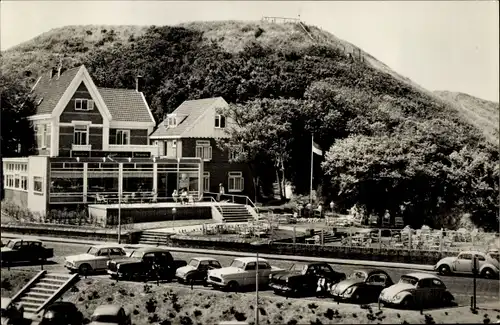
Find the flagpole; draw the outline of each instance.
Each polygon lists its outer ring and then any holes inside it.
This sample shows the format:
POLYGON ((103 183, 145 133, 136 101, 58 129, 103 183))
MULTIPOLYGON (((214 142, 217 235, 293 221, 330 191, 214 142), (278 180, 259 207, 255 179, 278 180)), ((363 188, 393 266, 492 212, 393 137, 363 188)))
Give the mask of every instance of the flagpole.
POLYGON ((313 180, 313 154, 314 156, 313 150, 314 142, 313 138, 313 134, 312 133, 311 142, 311 163, 310 180, 310 191, 309 200, 312 205, 312 198, 313 180))

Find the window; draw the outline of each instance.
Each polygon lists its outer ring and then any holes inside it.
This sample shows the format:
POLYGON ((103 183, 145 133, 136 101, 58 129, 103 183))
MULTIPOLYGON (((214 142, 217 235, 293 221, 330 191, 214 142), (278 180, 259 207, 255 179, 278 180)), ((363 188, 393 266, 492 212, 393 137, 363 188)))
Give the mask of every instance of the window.
POLYGON ((50 147, 51 139, 51 126, 50 124, 46 124, 45 127, 45 131, 44 144, 47 149, 51 148, 50 147))
POLYGON ((86 125, 75 125, 74 128, 74 144, 77 145, 87 145, 88 143, 88 126, 86 125))
POLYGON ((215 118, 215 128, 225 128, 226 124, 225 117, 221 115, 216 115, 215 118))
POLYGON ((255 262, 251 262, 247 264, 245 270, 249 271, 250 270, 256 270, 256 264, 255 262))
POLYGON ((202 140, 204 141, 199 140, 197 141, 196 142, 196 157, 201 158, 206 161, 212 159, 212 148, 210 145, 210 141, 202 140))
POLYGON ((75 99, 75 110, 88 111, 93 110, 94 106, 94 102, 93 100, 85 99, 75 99))
POLYGON ((130 143, 130 130, 117 130, 116 133, 116 144, 121 145, 129 145, 130 143))
POLYGON ((203 189, 205 192, 209 192, 210 190, 210 173, 208 172, 204 172, 203 177, 203 189))
POLYGON ((229 172, 228 183, 228 191, 231 192, 240 192, 244 190, 244 180, 241 172, 229 172))
POLYGON ((14 186, 15 188, 19 188, 21 187, 20 182, 20 176, 21 175, 17 174, 15 176, 14 186))
POLYGON ((43 195, 43 181, 42 177, 33 176, 33 191, 36 193, 42 193, 43 195))
POLYGON ((472 260, 472 254, 461 254, 459 257, 459 259, 464 260, 472 260))
POLYGON ((168 115, 167 116, 167 127, 176 127, 177 125, 177 118, 175 114, 170 114, 168 115))
POLYGON ((485 261, 486 260, 484 256, 482 255, 476 255, 478 260, 481 261, 485 261))
POLYGON ((242 150, 241 146, 234 146, 229 149, 229 160, 232 161, 236 160, 237 159, 239 154, 242 150))
POLYGON ((21 176, 21 189, 26 190, 27 190, 28 178, 27 176, 21 176))
POLYGON ((172 140, 172 148, 176 148, 177 146, 177 140, 172 140))

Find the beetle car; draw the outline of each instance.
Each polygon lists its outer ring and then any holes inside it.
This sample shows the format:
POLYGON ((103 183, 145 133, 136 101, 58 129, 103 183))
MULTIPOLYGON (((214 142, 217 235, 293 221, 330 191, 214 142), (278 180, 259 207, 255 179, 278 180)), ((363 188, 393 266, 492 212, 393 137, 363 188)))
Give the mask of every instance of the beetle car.
POLYGON ((75 304, 69 302, 59 301, 53 303, 45 309, 41 320, 40 325, 79 325, 83 324, 83 315, 78 309, 75 304))
POLYGON ((334 300, 347 302, 360 303, 369 303, 376 302, 382 290, 394 284, 393 281, 385 271, 377 269, 360 269, 355 271, 347 277, 347 279, 333 285, 331 289, 331 295, 334 300))
POLYGON ((310 263, 302 266, 295 264, 288 270, 270 276, 269 285, 272 290, 277 294, 294 295, 309 295, 315 293, 320 279, 324 278, 329 286, 347 278, 344 273, 335 271, 328 263, 320 262, 316 263, 310 263))
POLYGON ((159 279, 166 279, 170 281, 174 278, 177 268, 184 266, 187 264, 185 260, 175 260, 167 249, 160 248, 139 248, 131 253, 130 256, 119 259, 109 261, 107 273, 113 278, 118 279, 124 278, 129 279, 150 279, 154 278, 159 279))
POLYGON ((207 276, 207 283, 216 289, 226 289, 230 291, 236 291, 238 288, 248 286, 256 286, 257 268, 258 267, 258 272, 259 286, 265 286, 269 283, 269 275, 284 271, 284 270, 270 265, 266 259, 260 258, 259 257, 257 266, 257 258, 253 257, 246 257, 242 258, 235 258, 229 267, 209 270, 207 276))
POLYGON ((122 306, 109 304, 107 305, 102 305, 97 307, 91 317, 90 321, 91 321, 90 325, 105 325, 103 324, 112 325, 131 325, 131 318, 129 313, 128 315, 122 306))
POLYGON ((82 275, 86 275, 98 271, 103 271, 107 269, 107 262, 111 260, 122 258, 127 255, 124 249, 118 245, 99 245, 95 246, 92 246, 88 249, 87 253, 83 254, 68 256, 65 259, 65 267, 71 271, 69 272, 77 272, 82 275))
POLYGON ((201 281, 205 283, 207 278, 208 270, 215 269, 220 269, 222 266, 216 259, 208 257, 193 257, 188 264, 188 265, 178 268, 175 275, 179 283, 188 283, 201 281))
POLYGON ((406 275, 402 275, 399 282, 383 290, 379 296, 379 300, 383 305, 400 307, 407 309, 422 308, 428 306, 445 306, 450 305, 454 302, 454 297, 447 289, 445 285, 440 278, 433 274, 427 273, 411 273, 406 275))
POLYGON ((41 260, 45 260, 53 257, 53 248, 45 248, 40 240, 32 239, 10 239, 3 248, 2 246, 0 255, 2 263, 25 262, 36 262, 41 260))
POLYGON ((13 303, 11 298, 1 297, 1 325, 10 325, 19 324, 23 319, 24 309, 22 305, 15 303, 13 303))
POLYGON ((457 274, 473 274, 473 260, 475 254, 477 256, 478 268, 478 273, 485 278, 498 278, 499 274, 499 263, 497 259, 493 258, 490 254, 486 254, 478 251, 466 251, 458 253, 458 256, 452 257, 446 257, 442 259, 435 265, 434 270, 442 275, 457 274))

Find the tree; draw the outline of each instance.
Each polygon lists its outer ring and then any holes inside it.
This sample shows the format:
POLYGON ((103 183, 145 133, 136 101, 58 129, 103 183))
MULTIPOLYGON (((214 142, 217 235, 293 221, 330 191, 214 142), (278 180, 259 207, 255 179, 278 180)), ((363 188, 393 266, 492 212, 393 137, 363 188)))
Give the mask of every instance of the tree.
POLYGON ((27 118, 35 113, 35 106, 28 89, 24 87, 19 83, 5 76, 0 76, 0 82, 1 104, 1 143, 2 157, 11 157, 26 156, 35 153, 35 142, 34 131, 30 121, 27 118))

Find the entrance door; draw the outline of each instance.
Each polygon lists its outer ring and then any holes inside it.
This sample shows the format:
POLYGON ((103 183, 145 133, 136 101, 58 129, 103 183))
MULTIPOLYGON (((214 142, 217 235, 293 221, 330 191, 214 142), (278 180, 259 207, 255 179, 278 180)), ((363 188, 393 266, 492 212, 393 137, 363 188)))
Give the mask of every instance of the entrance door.
POLYGON ((174 190, 177 189, 178 184, 177 183, 177 173, 171 172, 170 172, 166 174, 167 180, 166 186, 167 194, 168 197, 171 197, 174 190))

